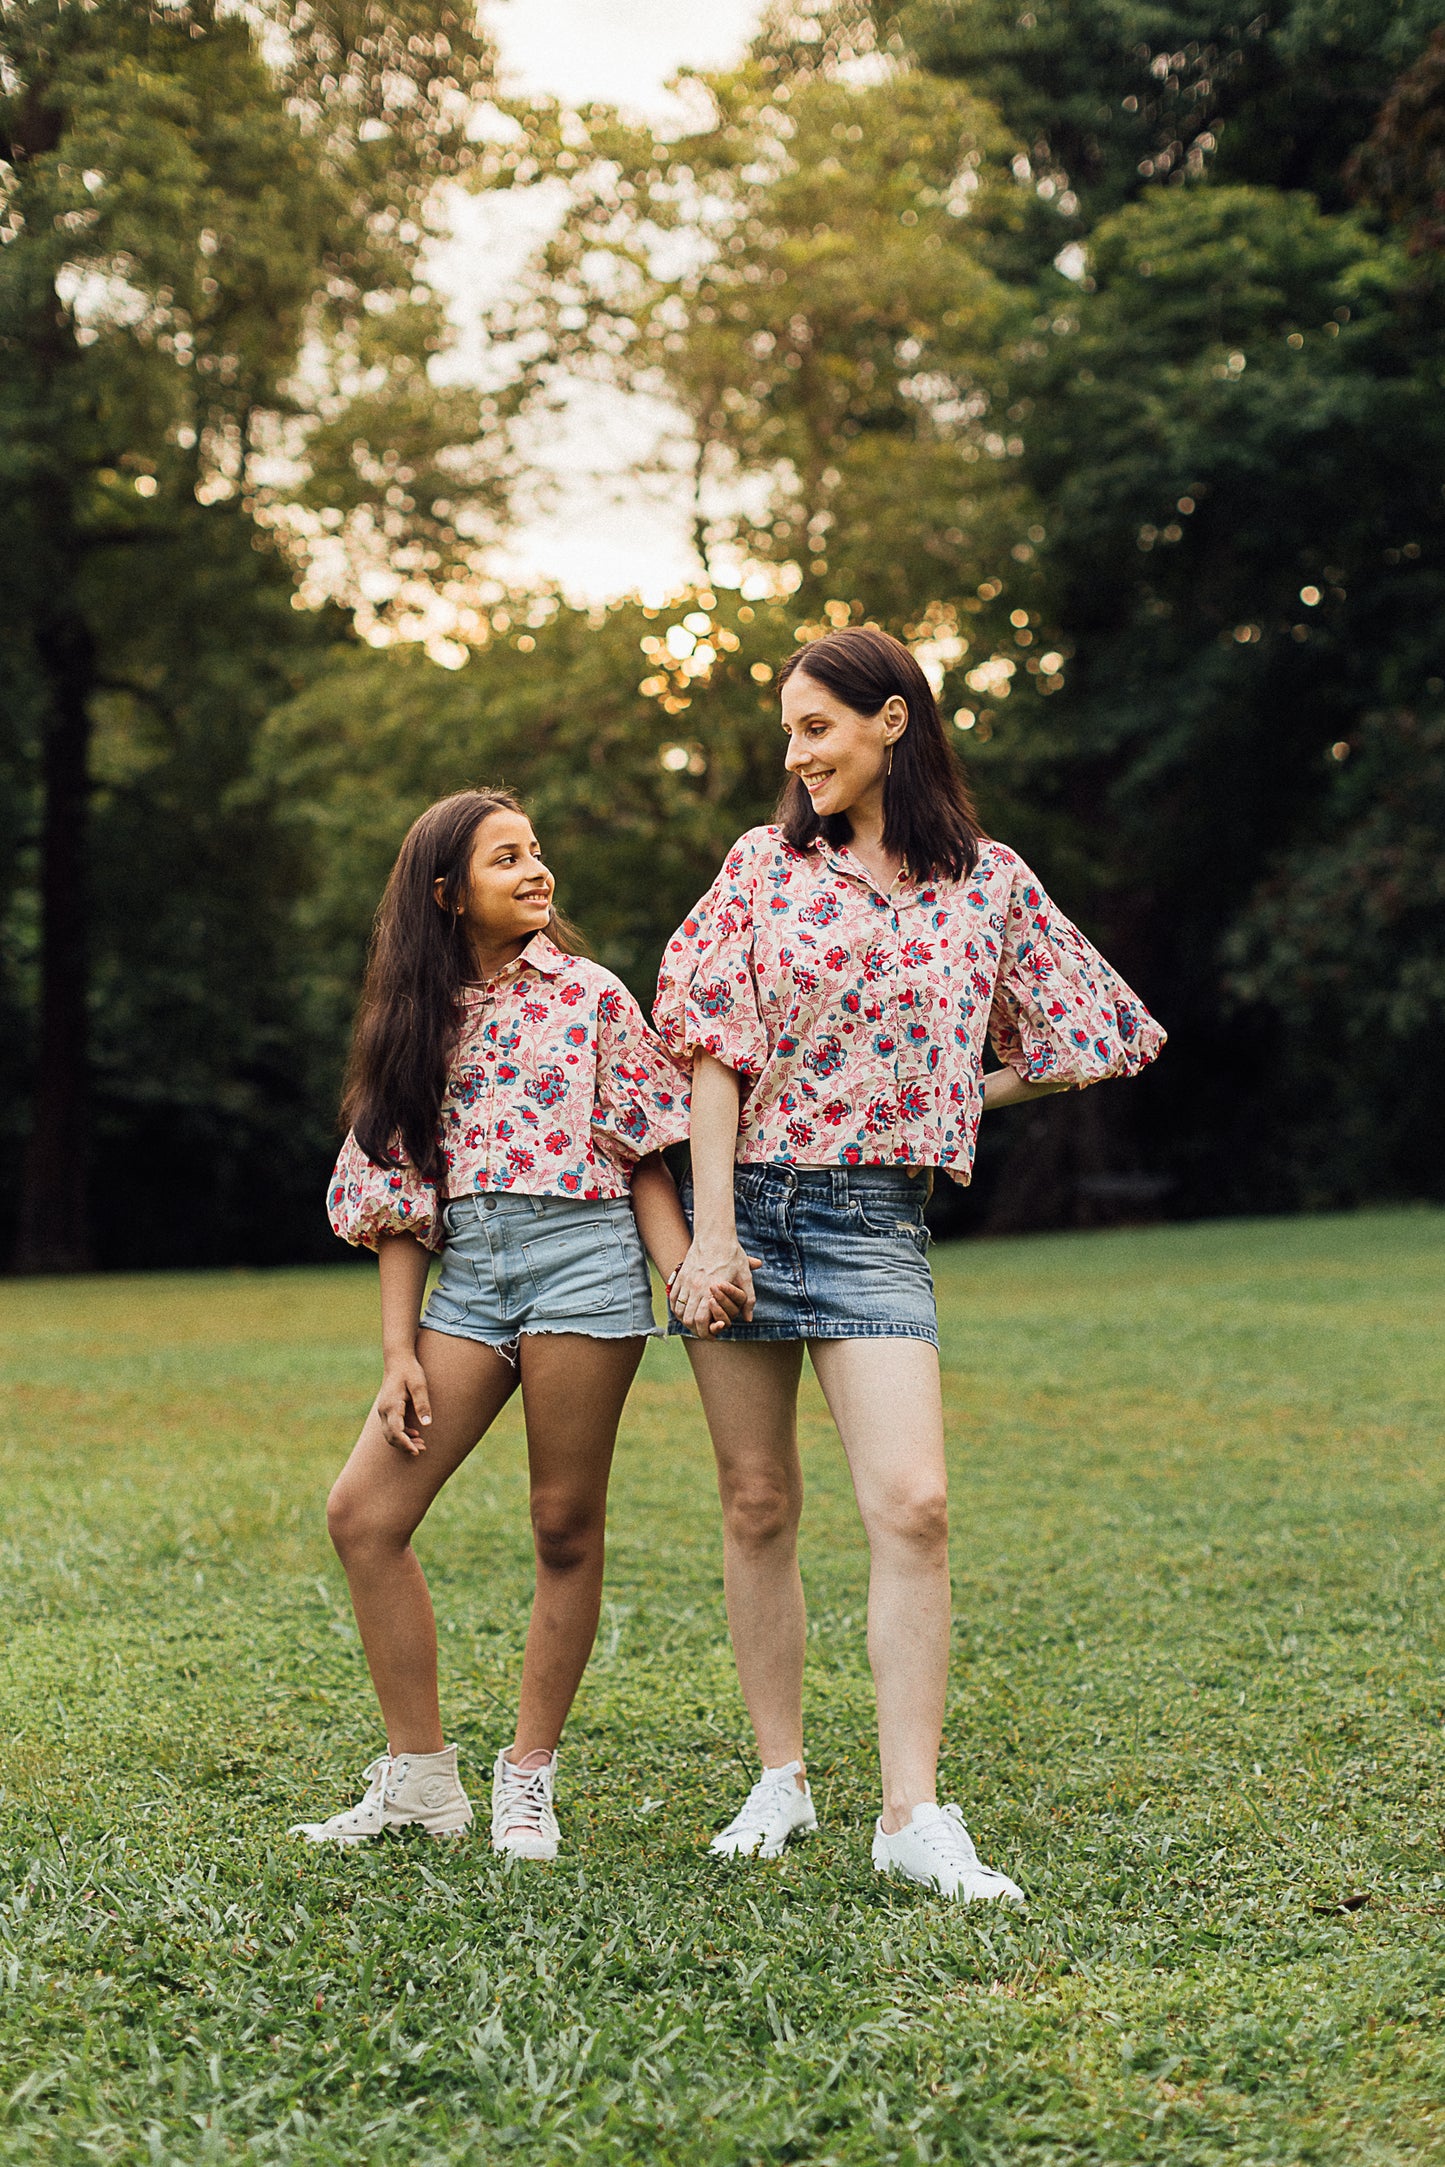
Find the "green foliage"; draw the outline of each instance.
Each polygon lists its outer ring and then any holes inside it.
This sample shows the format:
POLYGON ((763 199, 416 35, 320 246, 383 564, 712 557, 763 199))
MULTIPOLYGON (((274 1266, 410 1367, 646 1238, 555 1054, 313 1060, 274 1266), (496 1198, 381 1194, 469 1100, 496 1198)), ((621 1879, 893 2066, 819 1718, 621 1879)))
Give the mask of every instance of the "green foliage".
POLYGON ((109 1256, 201 1254, 250 1244, 249 1176, 235 1178, 268 1123, 295 1139, 305 1088, 289 1069, 287 991, 276 970, 294 875, 263 801, 248 783, 251 743, 264 712, 294 692, 333 626, 297 615, 279 537, 313 605, 332 596, 401 623, 453 573, 465 572, 497 503, 497 460, 474 395, 432 388, 427 366, 448 340, 441 304, 418 282, 439 184, 467 169, 471 102, 490 79, 482 34, 442 0, 397 6, 270 8, 263 19, 195 0, 159 11, 144 0, 21 0, 0 17, 0 478, 8 485, 0 573, 12 730, 2 748, 17 806, 4 882, 11 1010, 36 1014, 32 1074, 9 1099, 12 1130, 30 1126, 17 1254, 25 1267, 71 1268, 92 1254, 84 1155, 91 1130, 125 1178, 105 1182, 103 1239, 109 1256), (125 908, 104 909, 106 875, 126 885, 125 908), (226 963, 225 999, 206 975, 226 963))
POLYGON ((442 669, 415 650, 353 653, 270 719, 261 770, 312 880, 300 930, 328 1046, 340 1054, 373 911, 406 825, 434 798, 466 785, 505 783, 524 797, 559 883, 559 904, 579 923, 601 959, 651 1002, 662 944, 708 882, 739 831, 770 815, 782 780, 776 698, 750 672, 771 670, 792 645, 793 616, 710 593, 663 613, 631 604, 591 614, 542 605, 506 624, 457 671, 442 669))
POLYGON ((994 105, 1027 158, 1082 199, 1085 219, 1097 218, 1161 182, 1205 178, 1315 192, 1330 207, 1343 208, 1347 154, 1365 136, 1395 77, 1413 60, 1441 19, 1438 0, 1283 0, 1274 11, 1225 13, 1194 0, 1040 0, 1021 10, 1010 0, 905 0, 899 18, 908 43, 926 69, 966 82, 994 105))
POLYGON ((685 80, 709 116, 696 130, 666 143, 601 111, 558 138, 549 162, 568 176, 570 210, 542 255, 531 291, 500 312, 497 328, 531 344, 520 388, 544 391, 560 369, 644 388, 661 384, 686 416, 695 450, 694 523, 699 557, 714 575, 737 578, 748 565, 786 566, 810 609, 829 596, 862 597, 868 614, 898 626, 983 576, 1021 535, 1028 512, 1006 473, 1008 425, 990 416, 1018 306, 981 258, 975 233, 980 202, 1004 195, 1037 210, 1008 172, 995 119, 966 89, 910 70, 861 87, 821 66, 815 45, 785 46, 765 32, 740 70, 685 80))
MULTIPOLYGON (((1041 2161, 1052 2167, 1394 2166, 1438 2157, 1442 2138, 1440 1769, 1442 1218, 1424 1211, 986 1244, 944 1252, 939 1271, 954 1522, 955 1645, 944 1776, 989 1855, 1016 1873, 1031 1899, 1022 1917, 970 1912, 874 1879, 866 1855, 877 1778, 864 1635, 866 1560, 841 1450, 812 1383, 803 1394, 809 1748, 823 1831, 778 1867, 722 1867, 703 1851, 752 1769, 725 1633, 712 1461, 682 1350, 652 1347, 628 1407, 614 1481, 604 1626, 563 1749, 564 1853, 555 1868, 506 1870, 479 1833, 457 1848, 398 1838, 345 1856, 302 1851, 286 1824, 345 1802, 380 1737, 322 1503, 376 1380, 375 1275, 363 1269, 22 1286, 7 1301, 3 1852, 0 2160, 307 2163, 611 2160, 679 2167, 1041 2161)), ((419 1540, 437 1600, 447 1717, 476 1792, 514 1708, 530 1572, 522 1424, 513 1409, 440 1499, 419 1540)))

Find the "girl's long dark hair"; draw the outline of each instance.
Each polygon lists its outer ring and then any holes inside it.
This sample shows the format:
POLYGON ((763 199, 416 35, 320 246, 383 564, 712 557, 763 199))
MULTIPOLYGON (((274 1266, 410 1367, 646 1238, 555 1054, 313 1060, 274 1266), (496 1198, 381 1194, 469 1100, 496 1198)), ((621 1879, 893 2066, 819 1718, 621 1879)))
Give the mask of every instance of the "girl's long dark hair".
MULTIPOLYGON (((376 915, 342 1102, 342 1116, 366 1156, 379 1166, 395 1165, 398 1140, 411 1164, 427 1179, 439 1183, 446 1173, 437 1133, 439 1112, 460 1027, 462 988, 474 974, 474 958, 458 908, 466 903, 469 868, 476 834, 483 821, 496 812, 524 813, 518 798, 504 788, 458 792, 429 807, 413 824, 403 842, 376 915), (439 878, 444 883, 440 908, 433 885, 439 878)), ((544 931, 562 949, 577 954, 583 945, 574 929, 555 910, 544 931)))
MULTIPOLYGON (((905 644, 878 629, 847 627, 824 635, 788 658, 778 673, 778 688, 799 670, 862 715, 873 715, 895 694, 908 705, 908 725, 892 747, 891 767, 884 786, 884 848, 900 856, 917 879, 966 878, 975 870, 983 836, 963 770, 946 735, 931 685, 905 644)), ((833 845, 844 845, 851 837, 851 824, 844 814, 818 818, 798 777, 789 775, 776 814, 786 840, 796 849, 806 849, 821 835, 833 845)))

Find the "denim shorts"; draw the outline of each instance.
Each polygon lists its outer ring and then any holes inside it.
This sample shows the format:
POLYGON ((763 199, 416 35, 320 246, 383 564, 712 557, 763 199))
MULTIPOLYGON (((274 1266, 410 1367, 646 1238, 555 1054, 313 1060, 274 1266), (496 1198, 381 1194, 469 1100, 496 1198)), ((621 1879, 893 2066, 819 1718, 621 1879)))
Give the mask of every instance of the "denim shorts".
POLYGON ((629 1200, 588 1201, 491 1191, 467 1195, 445 1205, 445 1242, 440 1275, 420 1320, 425 1329, 490 1345, 514 1360, 520 1337, 535 1334, 576 1334, 606 1340, 656 1334, 647 1261, 629 1200))
MULTIPOLYGON (((736 1323, 717 1336, 719 1341, 782 1341, 818 1339, 911 1338, 939 1345, 933 1279, 926 1257, 930 1236, 922 1218, 932 1184, 929 1170, 902 1167, 822 1168, 769 1163, 735 1168, 735 1202, 738 1239, 748 1256, 761 1260, 752 1270, 756 1304, 752 1321, 736 1323)), ((693 1200, 690 1180, 683 1188, 682 1203, 691 1225, 693 1200)), ((684 1330, 673 1318, 669 1332, 684 1330)))

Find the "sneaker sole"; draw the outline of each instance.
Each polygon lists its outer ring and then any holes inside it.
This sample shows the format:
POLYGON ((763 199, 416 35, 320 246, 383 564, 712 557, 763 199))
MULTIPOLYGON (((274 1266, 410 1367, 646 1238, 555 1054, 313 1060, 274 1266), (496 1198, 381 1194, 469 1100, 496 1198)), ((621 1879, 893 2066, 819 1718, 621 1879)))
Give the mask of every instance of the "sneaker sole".
POLYGON ((923 1889, 952 1901, 964 1903, 1004 1902, 1019 1906, 1026 1902, 1023 1892, 1015 1889, 1001 1889, 990 1892, 981 1891, 967 1893, 960 1889, 946 1891, 935 1878, 915 1876, 899 1863, 891 1861, 880 1861, 875 1857, 872 1861, 875 1873, 891 1878, 896 1874, 911 1886, 923 1889))
POLYGON ((512 1840, 493 1838, 492 1849, 496 1854, 519 1859, 531 1863, 550 1863, 555 1861, 560 1847, 559 1842, 551 1842, 545 1839, 527 1838, 512 1840))
POLYGON ((419 1827, 433 1840, 458 1840, 468 1833, 472 1823, 469 1819, 448 1826, 430 1827, 420 1821, 405 1821, 389 1822, 380 1829, 355 1833, 326 1834, 313 1832, 306 1825, 292 1825, 287 1834, 301 1839, 316 1847, 332 1845, 349 1848, 376 1841, 387 1834, 406 1828, 419 1827))
POLYGON ((710 1855, 725 1858, 745 1858, 766 1861, 775 1860, 783 1855, 788 1843, 794 1839, 813 1835, 818 1832, 818 1823, 815 1816, 808 1821, 793 1825, 779 1841, 764 1843, 752 1849, 745 1849, 740 1845, 730 1845, 721 1849, 716 1838, 708 1846, 710 1855))

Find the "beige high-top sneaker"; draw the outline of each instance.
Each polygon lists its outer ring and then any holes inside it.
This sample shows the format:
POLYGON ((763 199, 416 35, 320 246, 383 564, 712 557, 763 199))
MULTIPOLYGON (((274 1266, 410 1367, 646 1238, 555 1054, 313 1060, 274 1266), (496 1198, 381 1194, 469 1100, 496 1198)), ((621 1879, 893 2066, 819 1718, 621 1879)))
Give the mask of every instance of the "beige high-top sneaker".
POLYGON ((458 1747, 454 1744, 432 1754, 383 1754, 363 1771, 369 1787, 358 1804, 323 1821, 297 1823, 288 1831, 312 1843, 356 1844, 377 1837, 386 1830, 417 1824, 433 1837, 460 1837, 473 1821, 473 1810, 457 1774, 458 1747))

